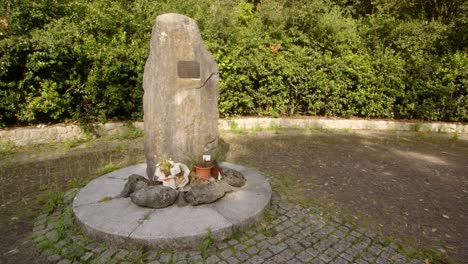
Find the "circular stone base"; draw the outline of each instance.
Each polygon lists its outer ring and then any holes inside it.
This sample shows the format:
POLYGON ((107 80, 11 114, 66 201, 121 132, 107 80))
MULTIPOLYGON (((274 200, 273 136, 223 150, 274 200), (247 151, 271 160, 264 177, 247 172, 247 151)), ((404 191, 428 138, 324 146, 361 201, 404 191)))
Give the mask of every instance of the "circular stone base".
POLYGON ((146 175, 146 164, 141 164, 124 168, 102 176, 92 181, 78 193, 73 202, 73 211, 78 222, 86 234, 95 239, 108 241, 115 245, 131 248, 140 245, 144 245, 156 248, 198 248, 210 231, 212 240, 219 242, 228 238, 232 235, 234 229, 246 229, 261 219, 265 208, 269 205, 272 192, 270 184, 264 176, 260 173, 241 166, 229 163, 221 163, 221 167, 233 169, 243 173, 247 181, 243 188, 234 188, 235 192, 229 193, 214 203, 196 206, 189 205, 181 207, 175 205, 161 209, 155 209, 139 207, 131 202, 130 198, 117 198, 122 190, 130 174, 146 175))

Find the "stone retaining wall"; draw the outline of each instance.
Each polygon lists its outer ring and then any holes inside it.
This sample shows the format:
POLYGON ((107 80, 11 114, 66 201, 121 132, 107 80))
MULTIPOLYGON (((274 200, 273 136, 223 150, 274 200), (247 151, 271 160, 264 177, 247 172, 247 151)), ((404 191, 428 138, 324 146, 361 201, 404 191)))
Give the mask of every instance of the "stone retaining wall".
MULTIPOLYGON (((20 146, 31 144, 44 144, 55 141, 58 142, 62 142, 66 140, 74 140, 84 138, 86 138, 86 134, 78 125, 58 125, 48 126, 40 125, 36 127, 29 127, 10 129, 0 129, 0 143, 10 142, 15 145, 20 146)), ((99 135, 104 136, 108 135, 110 136, 122 133, 129 128, 126 122, 109 122, 111 123, 101 124, 97 126, 96 131, 99 135)), ((133 126, 139 129, 143 130, 143 122, 134 122, 133 126)))
POLYGON ((415 122, 393 121, 375 120, 353 119, 335 119, 319 118, 321 119, 309 118, 240 118, 242 119, 224 120, 220 120, 219 127, 221 130, 244 129, 271 129, 288 128, 311 129, 339 129, 362 130, 384 130, 407 131, 441 132, 446 133, 457 133, 461 134, 468 133, 468 125, 457 123, 429 122, 415 122))
MULTIPOLYGON (((351 120, 347 119, 307 118, 242 118, 229 120, 219 119, 219 130, 252 129, 258 129, 262 130, 269 129, 292 128, 309 129, 339 129, 362 130, 384 130, 407 131, 426 131, 463 134, 468 134, 468 125, 460 123, 426 122, 414 122, 371 120, 355 119, 351 120)), ((10 142, 15 145, 20 146, 31 144, 42 144, 55 141, 62 142, 66 140, 71 140, 84 138, 85 134, 79 126, 75 125, 61 125, 45 126, 41 125, 37 127, 32 127, 9 129, 0 129, 0 143, 10 142)), ((110 135, 110 136, 122 133, 128 128, 127 122, 112 122, 97 126, 97 133, 102 136, 110 135)), ((133 122, 133 126, 139 129, 143 130, 144 126, 143 122, 133 122)))

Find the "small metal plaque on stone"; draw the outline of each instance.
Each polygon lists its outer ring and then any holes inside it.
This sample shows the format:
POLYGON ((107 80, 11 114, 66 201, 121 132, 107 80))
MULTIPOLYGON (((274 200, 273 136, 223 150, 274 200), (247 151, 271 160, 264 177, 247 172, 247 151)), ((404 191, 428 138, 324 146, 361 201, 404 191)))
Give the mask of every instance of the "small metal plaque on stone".
POLYGON ((184 78, 199 79, 200 77, 200 63, 196 61, 178 61, 177 65, 177 69, 178 77, 180 78, 184 78))

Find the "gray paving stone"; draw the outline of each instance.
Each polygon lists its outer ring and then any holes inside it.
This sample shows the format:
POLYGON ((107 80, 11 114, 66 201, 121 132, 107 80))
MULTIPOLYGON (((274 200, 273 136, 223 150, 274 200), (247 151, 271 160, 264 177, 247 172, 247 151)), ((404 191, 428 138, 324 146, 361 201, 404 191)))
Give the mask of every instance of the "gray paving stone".
POLYGON ((47 232, 45 236, 47 236, 45 237, 51 241, 56 241, 58 238, 58 234, 56 230, 52 230, 48 232, 47 232))
POLYGON ((293 259, 295 257, 295 253, 290 249, 287 249, 283 251, 278 255, 281 255, 284 259, 289 260, 293 259))
POLYGON ((124 259, 128 256, 130 252, 126 250, 119 250, 117 254, 113 257, 119 260, 123 260, 124 259))
POLYGON ((94 254, 92 253, 94 252, 89 252, 89 251, 85 253, 80 259, 81 261, 86 263, 90 261, 94 254))
POLYGON ((227 243, 223 242, 221 244, 220 242, 217 246, 218 249, 221 250, 227 248, 229 245, 227 243))
POLYGON ((119 251, 115 249, 108 249, 102 253, 101 254, 99 257, 98 262, 100 264, 104 264, 119 251))
POLYGON ((263 241, 257 244, 257 245, 260 249, 264 249, 269 247, 271 244, 268 243, 268 241, 263 241))
POLYGON ((325 254, 321 254, 319 257, 320 259, 326 263, 330 263, 330 262, 333 258, 334 257, 325 254))
POLYGON ((234 246, 235 249, 239 251, 241 251, 245 249, 246 247, 246 246, 242 244, 237 244, 239 245, 234 246))
POLYGON ((240 242, 234 239, 231 239, 230 241, 229 239, 227 243, 232 246, 237 244, 240 242))
POLYGON ((249 246, 255 245, 257 243, 252 239, 250 239, 246 241, 245 244, 249 246))
POLYGON ((169 262, 172 258, 172 254, 165 252, 160 255, 159 260, 160 262, 165 263, 169 262))
POLYGON ((256 255, 259 251, 259 249, 257 247, 253 246, 248 248, 247 247, 246 253, 250 255, 256 255))
POLYGON ((325 262, 319 258, 316 258, 314 259, 309 263, 314 264, 325 264, 325 262))
POLYGON ((158 256, 158 252, 156 251, 151 251, 149 252, 148 252, 146 260, 148 261, 152 261, 156 259, 158 256))
POLYGON ((382 248, 379 246, 374 245, 370 247, 367 250, 373 254, 373 255, 377 256, 382 252, 382 248))
POLYGON ((297 254, 296 258, 297 258, 303 262, 307 263, 311 261, 313 258, 313 256, 306 251, 304 251, 302 252, 298 254, 297 254))
POLYGON ((244 262, 250 258, 250 256, 244 252, 238 252, 235 256, 236 258, 242 262, 244 262))
POLYGON ((366 251, 368 252, 365 252, 361 254, 361 258, 362 258, 367 261, 369 262, 373 262, 376 258, 378 256, 376 256, 370 252, 366 251))
POLYGON ((304 251, 304 247, 297 242, 291 245, 290 246, 291 249, 296 252, 300 252, 304 251))
POLYGON ((93 243, 89 245, 92 249, 91 250, 97 255, 98 255, 105 251, 105 248, 102 246, 95 243, 93 243), (94 248, 93 246, 94 244, 94 248))
POLYGON ((281 243, 277 245, 271 245, 268 249, 275 254, 277 254, 282 251, 286 249, 287 248, 287 244, 283 243, 281 243))
POLYGON ((220 254, 221 258, 226 260, 233 255, 233 251, 230 249, 227 249, 223 250, 220 254))
POLYGON ((205 261, 206 264, 214 264, 218 263, 221 259, 215 255, 212 255, 208 257, 205 261))
POLYGON ((247 263, 252 264, 259 264, 264 262, 266 260, 263 258, 259 256, 255 255, 253 256, 251 256, 249 260, 248 259, 247 263))
POLYGON ((272 256, 273 256, 273 253, 270 251, 266 249, 262 250, 257 254, 261 257, 265 259, 267 259, 272 256))
POLYGON ((252 237, 256 235, 256 232, 252 230, 248 230, 246 233, 247 236, 252 237))
POLYGON ((268 238, 263 234, 259 233, 260 234, 255 235, 254 239, 258 241, 262 241, 268 238))
POLYGON ((196 261, 202 260, 202 256, 200 252, 192 253, 194 252, 190 253, 189 252, 188 261, 189 263, 198 262, 196 261))
POLYGON ((287 245, 291 245, 297 242, 296 241, 296 240, 292 238, 287 239, 285 242, 287 245))
POLYGON ((313 235, 310 235, 308 236, 304 239, 312 244, 314 244, 318 242, 318 238, 313 235))
POLYGON ((238 259, 233 256, 232 256, 226 260, 227 263, 232 264, 236 264, 241 263, 238 259))
POLYGON ((270 259, 275 263, 287 263, 287 259, 286 259, 282 256, 279 254, 275 255, 270 259))
POLYGON ((335 264, 350 264, 351 262, 341 257, 338 257, 332 261, 335 264))
POLYGON ((306 252, 314 257, 318 256, 319 254, 318 250, 315 249, 311 247, 312 248, 308 248, 307 247, 306 252))
POLYGON ((351 255, 345 252, 341 254, 340 257, 345 259, 350 262, 354 259, 354 256, 351 255))
POLYGON ((47 257, 47 261, 50 263, 56 263, 60 260, 60 256, 55 254, 53 255, 51 255, 47 257))
POLYGON ((334 257, 340 253, 336 250, 332 248, 329 248, 323 253, 332 257, 334 257))
POLYGON ((322 252, 329 248, 332 244, 332 242, 328 240, 321 240, 321 241, 315 244, 314 247, 316 249, 320 252, 322 252))
POLYGON ((312 243, 305 239, 298 241, 299 244, 305 248, 311 247, 312 245, 312 243))
POLYGON ((359 264, 367 264, 370 263, 365 260, 361 258, 358 258, 354 260, 354 263, 359 264))

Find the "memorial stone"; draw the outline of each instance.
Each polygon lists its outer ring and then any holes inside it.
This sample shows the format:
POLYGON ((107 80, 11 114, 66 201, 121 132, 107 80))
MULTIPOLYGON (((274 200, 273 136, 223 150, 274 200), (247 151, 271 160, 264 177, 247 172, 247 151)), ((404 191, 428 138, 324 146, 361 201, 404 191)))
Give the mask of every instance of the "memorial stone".
POLYGON ((195 21, 188 17, 177 14, 165 14, 157 17, 155 26, 153 27, 150 45, 150 52, 145 66, 143 83, 144 91, 144 120, 146 137, 145 142, 145 153, 147 164, 147 172, 149 179, 153 176, 157 162, 165 158, 180 162, 196 158, 207 152, 216 148, 218 143, 218 109, 219 89, 218 66, 204 45, 195 21))

